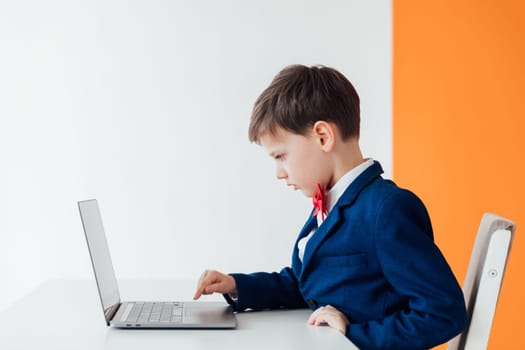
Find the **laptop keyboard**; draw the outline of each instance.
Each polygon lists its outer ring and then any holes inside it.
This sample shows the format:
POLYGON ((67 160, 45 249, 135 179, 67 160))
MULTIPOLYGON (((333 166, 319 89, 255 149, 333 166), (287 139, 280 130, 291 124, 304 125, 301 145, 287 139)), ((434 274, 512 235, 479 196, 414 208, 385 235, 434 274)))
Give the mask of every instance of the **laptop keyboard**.
POLYGON ((125 311, 121 318, 121 322, 132 323, 179 323, 182 321, 183 303, 177 302, 135 302, 127 304, 125 311))

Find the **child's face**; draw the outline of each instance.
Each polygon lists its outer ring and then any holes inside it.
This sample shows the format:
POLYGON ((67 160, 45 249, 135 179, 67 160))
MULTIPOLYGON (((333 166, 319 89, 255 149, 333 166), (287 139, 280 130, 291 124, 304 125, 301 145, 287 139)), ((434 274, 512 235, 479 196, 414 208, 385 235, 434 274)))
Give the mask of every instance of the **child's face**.
POLYGON ((300 190, 308 197, 313 197, 317 192, 317 184, 328 184, 332 175, 328 155, 322 148, 317 137, 313 134, 304 136, 288 132, 279 128, 275 135, 265 133, 260 139, 260 143, 275 161, 276 167, 276 175, 278 179, 286 180, 287 185, 291 186, 296 190, 300 190))

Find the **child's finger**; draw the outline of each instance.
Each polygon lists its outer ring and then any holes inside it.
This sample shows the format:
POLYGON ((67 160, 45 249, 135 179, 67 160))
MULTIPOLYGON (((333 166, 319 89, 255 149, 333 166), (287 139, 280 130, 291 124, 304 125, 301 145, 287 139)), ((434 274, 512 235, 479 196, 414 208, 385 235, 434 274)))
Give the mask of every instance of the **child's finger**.
POLYGON ((323 307, 320 307, 311 314, 309 320, 308 319, 308 324, 312 325, 316 324, 317 320, 322 317, 323 311, 323 307))
POLYGON ((209 273, 208 269, 207 271, 206 269, 200 276, 198 284, 197 289, 193 298, 195 300, 199 299, 200 297, 203 293, 207 285, 206 281, 206 277, 209 273))
POLYGON ((197 288, 197 289, 194 295, 193 299, 196 300, 200 298, 200 297, 203 293, 205 286, 201 285, 197 288))

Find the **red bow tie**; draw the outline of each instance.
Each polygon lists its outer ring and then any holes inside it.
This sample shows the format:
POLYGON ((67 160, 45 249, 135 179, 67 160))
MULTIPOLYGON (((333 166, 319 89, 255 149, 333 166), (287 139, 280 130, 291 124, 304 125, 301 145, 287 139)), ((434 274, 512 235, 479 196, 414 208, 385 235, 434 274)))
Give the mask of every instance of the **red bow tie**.
POLYGON ((323 221, 328 212, 327 209, 327 201, 326 197, 327 185, 324 185, 322 189, 320 184, 318 184, 317 187, 317 193, 313 198, 312 196, 312 200, 315 210, 313 214, 314 217, 318 215, 319 212, 321 212, 322 219, 323 221))

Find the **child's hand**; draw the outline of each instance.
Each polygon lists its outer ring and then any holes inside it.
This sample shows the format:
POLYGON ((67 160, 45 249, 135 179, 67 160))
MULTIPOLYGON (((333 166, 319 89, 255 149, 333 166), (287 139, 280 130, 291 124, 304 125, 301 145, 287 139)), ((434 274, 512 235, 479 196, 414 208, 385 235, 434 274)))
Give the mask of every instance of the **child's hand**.
POLYGON ((199 280, 196 292, 193 298, 195 300, 199 299, 202 294, 222 293, 225 294, 237 294, 235 279, 231 276, 221 273, 217 271, 209 270, 205 270, 202 274, 199 280))
POLYGON ((328 305, 319 308, 312 313, 308 321, 308 324, 318 326, 320 326, 324 324, 328 324, 329 326, 338 330, 344 335, 346 332, 346 328, 350 322, 344 314, 332 306, 328 305))

